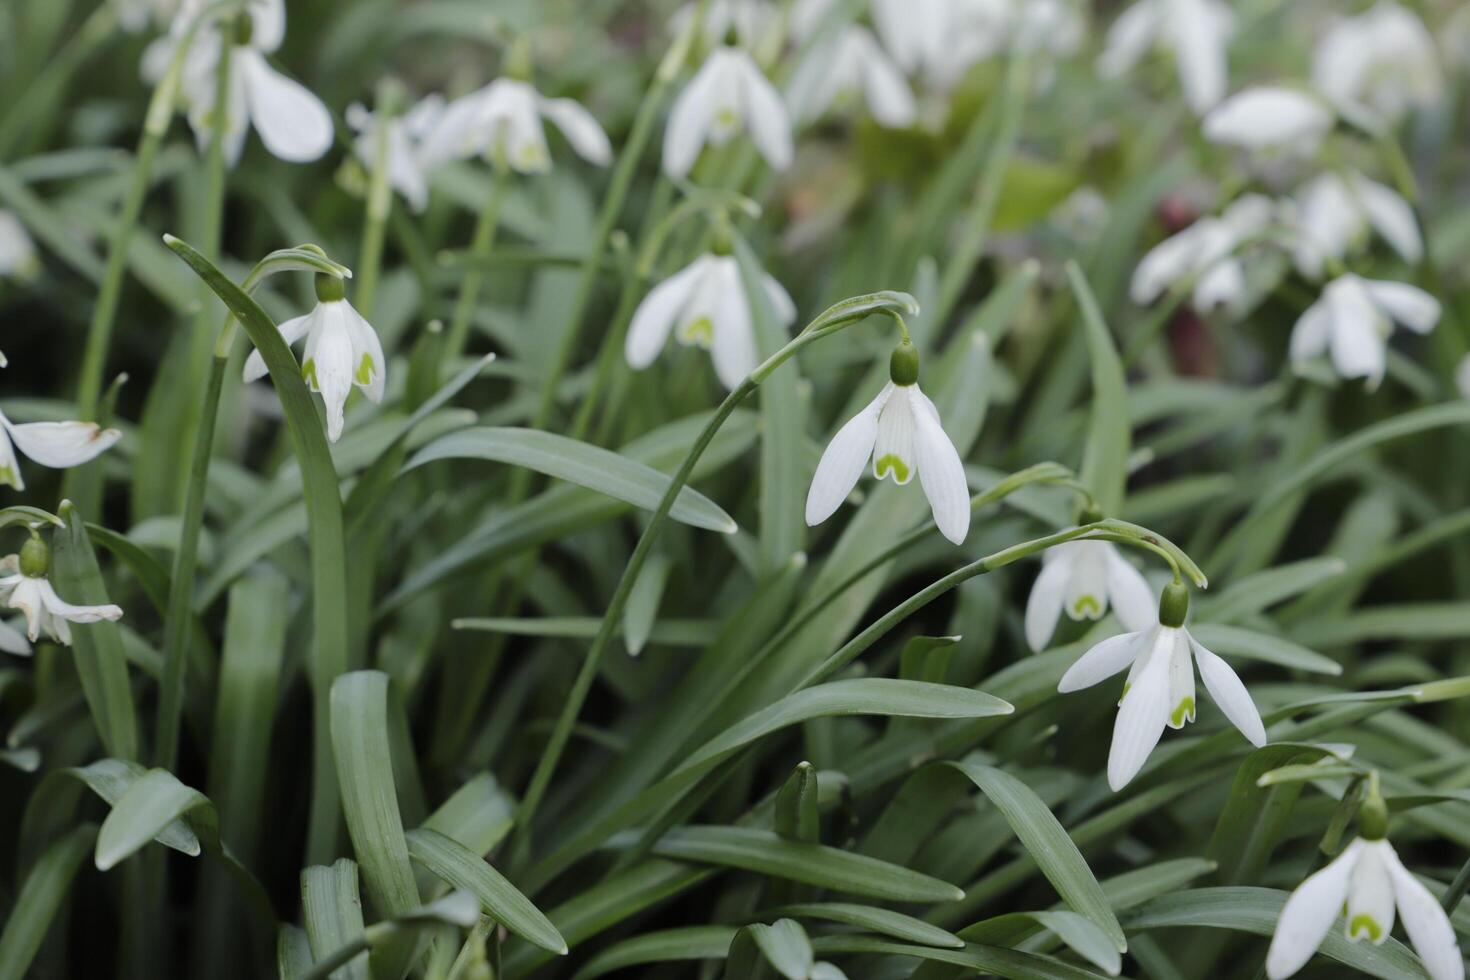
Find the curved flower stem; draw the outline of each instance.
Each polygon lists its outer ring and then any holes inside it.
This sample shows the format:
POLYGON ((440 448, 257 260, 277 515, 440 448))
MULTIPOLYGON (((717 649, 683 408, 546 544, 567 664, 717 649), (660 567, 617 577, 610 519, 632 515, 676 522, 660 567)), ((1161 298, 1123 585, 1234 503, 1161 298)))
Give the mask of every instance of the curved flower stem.
POLYGON ((392 190, 388 177, 388 102, 380 91, 375 107, 378 114, 373 130, 374 134, 373 156, 361 249, 355 270, 356 293, 354 306, 363 317, 371 321, 375 300, 387 224, 393 204, 392 190))
POLYGON ((485 276, 486 260, 493 246, 498 228, 500 212, 510 184, 508 167, 498 160, 494 165, 491 187, 480 212, 469 251, 470 263, 467 267, 449 326, 443 351, 444 363, 449 364, 464 352, 485 276))

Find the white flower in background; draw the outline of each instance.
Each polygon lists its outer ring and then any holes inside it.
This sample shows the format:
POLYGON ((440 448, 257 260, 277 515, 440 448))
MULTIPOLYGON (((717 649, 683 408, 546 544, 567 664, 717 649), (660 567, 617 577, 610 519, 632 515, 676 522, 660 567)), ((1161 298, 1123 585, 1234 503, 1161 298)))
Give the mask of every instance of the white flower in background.
POLYGON ((384 127, 387 172, 390 185, 403 196, 414 212, 423 212, 428 202, 427 174, 431 164, 424 153, 424 140, 437 124, 444 110, 443 98, 432 93, 402 115, 390 116, 384 124, 375 113, 359 103, 353 103, 347 108, 346 119, 350 127, 359 134, 354 142, 354 153, 370 172, 376 163, 380 125, 384 127))
POLYGON ((0 621, 0 652, 21 656, 29 656, 33 653, 31 645, 24 633, 5 622, 0 621))
POLYGON ((7 277, 22 279, 32 278, 39 269, 39 261, 34 243, 24 226, 11 211, 0 209, 0 278, 7 277))
POLYGON ((1114 636, 1093 646, 1068 669, 1058 684, 1058 692, 1067 693, 1091 687, 1129 668, 1129 673, 1120 699, 1108 764, 1108 783, 1115 792, 1127 785, 1141 769, 1167 726, 1178 729, 1196 718, 1195 666, 1212 698, 1239 732, 1258 747, 1267 743, 1261 718, 1246 688, 1226 662, 1194 639, 1184 624, 1188 600, 1187 588, 1173 583, 1166 588, 1159 607, 1159 622, 1146 629, 1114 636))
POLYGON ((1112 605, 1126 631, 1133 632, 1147 629, 1154 620, 1158 608, 1156 598, 1140 571, 1124 559, 1118 549, 1107 541, 1073 541, 1048 549, 1043 555, 1043 568, 1034 583, 1025 609, 1025 634, 1033 651, 1040 652, 1050 642, 1063 609, 1072 620, 1100 620, 1112 605))
MULTIPOLYGON (((685 345, 709 349, 717 376, 726 388, 734 390, 757 365, 758 351, 749 302, 737 259, 729 255, 705 254, 652 289, 635 311, 625 342, 625 356, 630 366, 640 370, 650 365, 663 349, 671 332, 685 345)), ((795 306, 786 290, 768 274, 762 283, 781 328, 788 328, 797 316, 795 306)))
POLYGON ((1293 253, 1297 268, 1305 278, 1319 278, 1328 259, 1342 260, 1349 252, 1365 243, 1370 229, 1377 232, 1406 262, 1417 263, 1423 256, 1423 242, 1413 210, 1407 201, 1393 189, 1373 181, 1354 171, 1342 174, 1325 173, 1308 182, 1295 194, 1296 206, 1290 222, 1297 238, 1293 253))
POLYGON ((1032 55, 1043 54, 1055 59, 1070 57, 1080 49, 1086 36, 1086 25, 1082 14, 1074 3, 1063 0, 1030 0, 1024 3, 1018 3, 1013 11, 1011 30, 1012 41, 1022 51, 1032 55))
POLYGON ((1238 313, 1246 298, 1246 277, 1242 259, 1237 250, 1243 242, 1264 232, 1275 219, 1277 208, 1272 200, 1258 194, 1247 194, 1237 199, 1218 217, 1205 217, 1160 243, 1145 255, 1135 270, 1130 285, 1130 296, 1139 306, 1151 303, 1176 283, 1196 277, 1191 304, 1197 311, 1207 312, 1221 307, 1238 313))
POLYGON ((123 611, 116 605, 74 606, 59 597, 47 578, 50 562, 50 548, 38 538, 34 537, 26 543, 19 555, 10 555, 0 561, 0 601, 24 614, 27 625, 27 638, 34 643, 43 633, 64 645, 71 645, 71 635, 68 622, 93 623, 104 620, 114 621, 122 617, 123 611))
POLYGON ((964 470, 958 451, 943 429, 936 407, 918 386, 918 358, 907 343, 894 352, 889 381, 871 403, 841 427, 826 448, 815 471, 806 502, 805 516, 808 526, 820 524, 836 511, 855 487, 870 457, 875 479, 891 477, 897 485, 907 485, 917 473, 939 532, 956 545, 963 543, 970 525, 970 498, 964 470))
MULTIPOLYGON (((267 150, 282 161, 301 163, 310 162, 322 157, 333 144, 333 118, 321 101, 306 88, 273 68, 265 57, 279 48, 284 38, 286 20, 284 0, 251 0, 247 8, 249 14, 225 23, 209 26, 199 32, 186 59, 182 86, 188 105, 188 118, 201 150, 207 146, 217 125, 215 108, 218 67, 224 44, 231 44, 223 135, 226 159, 232 165, 239 160, 248 130, 253 126, 267 150)), ((186 23, 191 14, 188 3, 174 23, 186 23)))
POLYGON ((1436 104, 1443 93, 1444 84, 1435 41, 1419 17, 1401 5, 1384 0, 1360 15, 1340 19, 1322 35, 1314 51, 1312 76, 1314 85, 1346 114, 1367 111, 1370 117, 1392 123, 1398 121, 1412 108, 1436 104))
POLYGON ((1340 913, 1346 916, 1346 937, 1354 943, 1366 938, 1376 946, 1386 942, 1395 922, 1395 908, 1431 980, 1463 980, 1464 968, 1452 925, 1437 899, 1401 862, 1387 838, 1371 839, 1358 837, 1333 861, 1304 880, 1290 896, 1282 909, 1265 963, 1269 980, 1283 980, 1299 971, 1312 956, 1340 913))
POLYGON ((1173 56, 1186 103, 1196 115, 1203 115, 1223 98, 1227 90, 1227 46, 1233 30, 1233 16, 1228 5, 1220 0, 1138 0, 1115 20, 1106 37, 1104 50, 1098 61, 1097 68, 1104 77, 1118 77, 1132 69, 1155 46, 1168 49, 1173 56))
MULTIPOLYGON (((732 32, 740 45, 749 51, 760 52, 774 51, 780 45, 782 29, 782 13, 771 0, 711 0, 706 10, 701 35, 707 45, 712 46, 723 44, 732 32)), ((698 9, 698 0, 685 4, 676 11, 670 22, 671 33, 677 37, 683 34, 698 9)))
POLYGON ((1217 105, 1203 120, 1202 134, 1212 142, 1241 148, 1252 152, 1309 155, 1315 152, 1322 139, 1335 125, 1335 114, 1319 98, 1297 89, 1272 86, 1260 86, 1245 89, 1217 105))
MULTIPOLYGON (((785 97, 796 122, 808 122, 819 118, 835 105, 847 105, 861 97, 875 121, 888 128, 905 128, 913 125, 917 112, 913 95, 904 76, 868 28, 849 24, 815 43, 792 77, 785 97)), ((792 32, 802 42, 812 39, 835 0, 799 0, 792 13, 792 32)))
POLYGON ((872 0, 872 14, 878 33, 898 64, 907 74, 920 77, 929 87, 946 93, 977 63, 1002 51, 1007 43, 1011 14, 1011 0, 872 0))
MULTIPOLYGON (((380 403, 384 394, 386 363, 380 342, 373 328, 347 301, 342 280, 330 275, 317 275, 316 290, 319 302, 310 313, 282 323, 277 327, 288 346, 305 336, 306 344, 301 373, 312 390, 321 393, 326 410, 329 439, 334 443, 340 437, 344 422, 344 407, 354 385, 359 386, 372 402, 380 403)), ((268 371, 259 350, 252 352, 244 365, 244 380, 248 383, 265 376, 268 371)))
MULTIPOLYGON (((120 437, 119 430, 101 428, 95 423, 78 421, 56 422, 13 423, 0 411, 0 486, 8 485, 17 490, 24 490, 25 486, 19 467, 16 450, 41 465, 53 468, 68 468, 90 461, 115 444, 120 437)), ((0 354, 0 368, 8 363, 0 354)))
POLYGON ((519 173, 534 174, 550 172, 552 165, 545 134, 545 120, 556 125, 576 153, 595 166, 608 166, 614 156, 606 132, 587 109, 571 98, 545 98, 527 81, 503 76, 477 91, 452 101, 424 140, 423 159, 435 164, 448 160, 480 155, 493 161, 500 160, 519 173))
POLYGON ((113 5, 117 8, 118 23, 125 30, 132 33, 138 33, 155 24, 162 25, 170 23, 179 9, 179 0, 113 0, 113 5))
POLYGON ((794 153, 790 120, 780 95, 746 51, 727 46, 714 49, 675 102, 667 126, 663 151, 663 169, 676 180, 686 177, 706 144, 722 146, 744 129, 773 170, 783 170, 790 165, 794 153))
POLYGON ((1317 302, 1307 309, 1296 322, 1290 341, 1290 358, 1295 366, 1328 353, 1336 373, 1344 379, 1365 378, 1371 390, 1380 383, 1386 370, 1387 341, 1396 323, 1418 334, 1428 333, 1437 323, 1441 310, 1439 302, 1427 292, 1409 284, 1366 279, 1346 273, 1328 283, 1317 302))
POLYGON ((1466 355, 1462 360, 1456 372, 1456 383, 1462 397, 1470 400, 1470 355, 1466 355))

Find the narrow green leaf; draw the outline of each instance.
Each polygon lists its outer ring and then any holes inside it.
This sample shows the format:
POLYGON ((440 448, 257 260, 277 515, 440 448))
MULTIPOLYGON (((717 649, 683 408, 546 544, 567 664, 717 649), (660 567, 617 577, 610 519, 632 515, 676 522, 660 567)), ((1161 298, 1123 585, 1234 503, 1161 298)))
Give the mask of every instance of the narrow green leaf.
POLYGON ((655 551, 649 558, 634 585, 627 602, 622 625, 625 644, 630 655, 637 656, 642 650, 651 636, 669 577, 673 569, 673 561, 667 554, 655 551))
MULTIPOLYGON (((363 940, 364 925, 357 864, 343 857, 330 866, 310 866, 301 872, 301 894, 303 918, 309 943, 312 962, 321 961, 349 943, 363 940)), ((368 956, 365 951, 329 974, 332 980, 369 980, 368 956)))
POLYGON ((1305 560, 1277 566, 1248 576, 1232 583, 1213 596, 1202 598, 1199 612, 1202 619, 1214 624, 1232 624, 1304 592, 1343 573, 1346 567, 1342 560, 1334 557, 1305 560))
POLYGON ((801 925, 793 919, 781 919, 769 925, 759 923, 748 926, 752 938, 766 959, 781 975, 791 980, 806 980, 815 962, 810 940, 801 925))
POLYGON ((278 934, 276 951, 277 971, 279 980, 302 980, 312 968, 313 960, 308 937, 304 930, 291 924, 283 924, 278 934))
POLYGON ((775 802, 774 829, 777 834, 790 840, 811 843, 818 842, 819 826, 819 812, 818 808, 819 784, 816 768, 807 762, 800 762, 778 792, 775 802))
POLYGON ((977 944, 967 944, 964 949, 946 949, 897 943, 871 937, 834 935, 819 937, 812 944, 817 955, 847 954, 904 956, 963 967, 969 970, 1019 980, 1103 980, 1104 975, 1043 955, 977 944))
POLYGON ((574 975, 573 980, 593 980, 606 974, 636 966, 690 960, 715 960, 724 958, 737 930, 728 926, 695 926, 644 933, 616 943, 594 955, 574 975))
POLYGON ((1074 912, 1063 910, 1044 910, 1032 912, 1016 912, 985 920, 964 930, 966 940, 991 946, 1014 946, 1031 933, 1032 922, 1050 931, 1075 952, 1112 976, 1117 976, 1121 969, 1121 956, 1110 938, 1092 921, 1074 912))
POLYGON ((879 907, 845 903, 811 903, 785 906, 770 910, 765 914, 832 921, 911 942, 946 948, 962 948, 965 944, 963 939, 945 930, 914 917, 879 907))
MULTIPOLYGON (((162 834, 166 828, 196 809, 202 811, 200 818, 212 830, 216 823, 210 803, 199 791, 185 785, 166 770, 154 769, 141 774, 118 799, 102 825, 96 841, 95 862, 99 870, 107 871, 162 834)), ((202 850, 197 843, 190 856, 198 856, 202 850)), ((196 835, 202 828, 193 826, 196 835)), ((218 837, 211 832, 205 836, 218 837)))
POLYGON ((1342 674, 1342 666, 1335 661, 1292 641, 1266 633, 1218 623, 1203 622, 1191 625, 1191 634, 1201 645, 1222 656, 1257 660, 1292 669, 1334 676, 1342 674))
POLYGON ((92 847, 97 831, 96 825, 85 824, 75 828, 50 846, 30 870, 15 901, 0 937, 0 980, 23 980, 64 900, 68 888, 92 847))
POLYGON ((1067 265, 1068 279, 1081 311, 1091 362, 1093 393, 1091 408, 1092 419, 1080 474, 1082 482, 1091 489, 1098 507, 1104 516, 1120 517, 1127 482, 1131 435, 1127 401, 1127 386, 1122 364, 1104 318, 1083 272, 1074 261, 1067 265))

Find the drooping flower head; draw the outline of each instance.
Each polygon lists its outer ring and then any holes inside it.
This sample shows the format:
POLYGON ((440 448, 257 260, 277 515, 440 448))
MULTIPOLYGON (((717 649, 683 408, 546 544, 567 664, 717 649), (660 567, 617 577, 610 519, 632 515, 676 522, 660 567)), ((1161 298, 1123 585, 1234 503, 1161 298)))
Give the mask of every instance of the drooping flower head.
POLYGON ((0 278, 30 279, 40 268, 34 243, 21 221, 9 210, 0 209, 0 278))
POLYGON ((925 85, 939 93, 948 93, 974 65, 1001 52, 1008 41, 1012 8, 1011 0, 872 0, 872 15, 879 35, 899 66, 906 74, 919 77, 925 85))
POLYGON ((1416 14, 1392 0, 1382 0, 1360 15, 1339 19, 1323 34, 1314 51, 1312 77, 1315 86, 1347 114, 1367 114, 1368 118, 1394 124, 1411 109, 1434 105, 1441 97, 1445 83, 1434 38, 1416 14))
MULTIPOLYGON (((829 36, 818 40, 791 79, 786 96, 793 118, 799 122, 811 122, 836 107, 851 105, 860 99, 876 122, 886 127, 901 128, 913 125, 917 115, 914 98, 901 72, 868 28, 848 23, 829 36)), ((815 37, 834 0, 799 0, 792 13, 792 33, 799 41, 810 41, 815 37)))
POLYGON ((576 153, 595 166, 607 166, 612 160, 612 147, 602 127, 587 109, 571 98, 544 98, 522 74, 529 75, 529 69, 516 65, 514 75, 499 78, 479 90, 452 101, 425 138, 422 157, 430 164, 476 156, 499 162, 522 174, 548 173, 553 165, 545 134, 545 121, 549 121, 561 132, 576 153))
POLYGON ((1219 308, 1238 311, 1244 302, 1246 291, 1245 267, 1238 250, 1243 243, 1265 231, 1275 219, 1278 209, 1272 200, 1258 194, 1247 194, 1233 202, 1217 217, 1205 217, 1160 243, 1147 253, 1136 268, 1130 284, 1130 296, 1139 306, 1151 303, 1177 283, 1195 276, 1192 303, 1196 310, 1206 312, 1219 308))
POLYGON ((1227 663, 1196 640, 1184 625, 1188 607, 1188 587, 1176 582, 1167 586, 1159 604, 1159 621, 1149 628, 1114 636, 1093 646, 1068 669, 1058 684, 1058 692, 1067 693, 1091 687, 1127 669, 1129 673, 1120 700, 1108 762, 1107 779, 1114 792, 1123 789, 1143 767, 1166 727, 1178 729, 1195 720, 1197 710, 1194 677, 1196 666, 1208 692, 1230 722, 1255 746, 1267 744, 1264 726, 1247 689, 1227 663))
POLYGON ((1115 20, 1106 37, 1105 48, 1098 62, 1098 70, 1105 77, 1118 77, 1129 71, 1155 46, 1166 49, 1173 55, 1185 101, 1196 115, 1203 115, 1223 98, 1227 89, 1227 46, 1233 30, 1233 16, 1229 6, 1220 0, 1138 0, 1115 20))
POLYGON ((1073 620, 1100 620, 1112 606, 1126 632, 1147 630, 1156 615, 1157 605, 1154 595, 1140 571, 1127 561, 1113 544, 1100 541, 1072 541, 1048 549, 1043 556, 1043 570, 1034 582, 1025 611, 1025 634, 1033 651, 1042 651, 1050 641, 1063 611, 1073 620))
MULTIPOLYGON (((24 491, 25 486, 16 451, 44 466, 55 468, 69 468, 92 460, 117 442, 121 434, 117 429, 103 429, 95 423, 81 421, 13 423, 0 411, 0 485, 24 491)), ((6 366, 6 359, 0 354, 0 367, 6 366)))
POLYGON ((970 498, 964 470, 958 451, 943 429, 937 409, 918 386, 918 354, 907 341, 894 351, 890 366, 890 380, 869 405, 842 426, 824 451, 813 477, 806 504, 805 517, 809 527, 822 523, 840 507, 857 483, 870 458, 875 479, 888 477, 902 487, 918 476, 938 529, 954 544, 963 544, 970 525, 970 498))
POLYGON ((1276 86, 1257 86, 1242 90, 1215 106, 1203 120, 1202 133, 1209 141, 1261 154, 1277 154, 1291 156, 1309 156, 1315 153, 1323 138, 1335 124, 1335 114, 1321 99, 1298 89, 1276 86))
POLYGON ((1344 379, 1365 378, 1371 390, 1381 382, 1386 370, 1387 342, 1396 324, 1423 335, 1433 329, 1440 317, 1440 303, 1427 292, 1406 283, 1366 279, 1349 273, 1332 280, 1323 290, 1320 298, 1297 319, 1290 341, 1290 356, 1294 366, 1327 353, 1337 374, 1344 379))
POLYGON ((663 169, 669 176, 679 180, 687 176, 706 145, 723 146, 741 132, 747 133, 770 166, 776 170, 785 170, 791 163, 794 154, 791 123, 781 96, 746 51, 732 46, 722 46, 711 51, 702 66, 681 92, 672 109, 666 129, 663 151, 663 169))
POLYGON ((428 172, 432 165, 425 152, 425 140, 439 122, 444 110, 443 98, 436 94, 431 94, 420 101, 404 114, 383 116, 358 103, 351 104, 346 111, 346 121, 358 135, 353 144, 355 155, 370 171, 376 164, 380 134, 384 144, 388 180, 393 189, 403 196, 413 211, 422 212, 428 204, 428 172))
POLYGON ((1295 206, 1288 223, 1297 236, 1292 255, 1298 270, 1307 278, 1319 278, 1328 260, 1341 260, 1365 242, 1371 228, 1407 262, 1416 263, 1423 257, 1423 242, 1412 206, 1397 192, 1354 171, 1342 173, 1323 173, 1306 184, 1295 194, 1295 206))
MULTIPOLYGON (((640 370, 650 365, 664 348, 671 331, 681 344, 709 349, 716 373, 724 387, 734 390, 757 365, 758 350, 750 304, 738 261, 729 254, 705 254, 652 289, 635 311, 625 342, 625 357, 631 367, 640 370)), ((761 285, 780 326, 788 329, 796 317, 796 307, 785 289, 772 277, 764 274, 761 285)))
MULTIPOLYGON (((306 344, 301 372, 311 389, 322 395, 327 417, 328 437, 335 443, 340 437, 344 423, 344 406, 355 384, 374 403, 381 402, 385 389, 386 363, 380 342, 374 329, 347 301, 342 281, 334 276, 319 274, 316 279, 318 303, 311 312, 280 324, 278 328, 288 346, 305 336, 306 344)), ((244 381, 250 382, 265 376, 267 369, 260 351, 253 351, 244 366, 244 381)))
POLYGON ((27 638, 34 643, 43 633, 65 646, 71 644, 71 634, 68 622, 92 623, 104 620, 116 621, 124 614, 117 605, 74 606, 59 597, 48 579, 51 558, 49 546, 34 533, 19 554, 0 559, 0 601, 24 614, 27 625, 27 638))

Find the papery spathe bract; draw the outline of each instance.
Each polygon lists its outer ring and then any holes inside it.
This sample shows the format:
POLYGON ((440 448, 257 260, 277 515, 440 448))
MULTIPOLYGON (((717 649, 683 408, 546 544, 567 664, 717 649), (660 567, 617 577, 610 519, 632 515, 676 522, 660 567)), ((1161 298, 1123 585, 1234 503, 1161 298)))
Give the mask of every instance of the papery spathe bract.
POLYGON ((746 51, 727 46, 713 50, 676 100, 667 125, 663 150, 663 169, 670 176, 679 180, 687 176, 706 145, 722 146, 743 131, 747 133, 772 169, 783 170, 791 164, 794 152, 791 123, 783 99, 746 51))
POLYGON ((1270 980, 1282 980, 1295 974, 1310 959, 1340 913, 1345 909, 1347 938, 1354 943, 1368 938, 1375 946, 1385 943, 1393 928, 1396 910, 1431 980, 1463 980, 1464 967, 1452 925, 1437 899, 1405 868, 1388 840, 1357 838, 1328 865, 1307 878, 1291 894, 1281 912, 1267 957, 1265 969, 1270 980))
POLYGON ((0 278, 8 277, 28 280, 39 270, 39 263, 34 243, 24 226, 11 211, 0 209, 0 278))
MULTIPOLYGON (((795 72, 787 89, 786 98, 794 119, 799 122, 809 122, 820 117, 835 106, 861 99, 876 122, 886 127, 901 128, 913 125, 917 112, 912 92, 898 67, 867 28, 855 25, 845 25, 831 36, 817 41, 795 72)), ((793 35, 803 41, 810 40, 834 0, 801 0, 792 12, 793 35)))
POLYGON ((558 128, 576 153, 596 166, 606 166, 613 160, 612 147, 602 127, 586 108, 571 98, 544 98, 530 82, 504 76, 471 94, 452 100, 424 140, 423 157, 430 165, 476 155, 499 162, 521 173, 544 173, 550 171, 552 163, 546 140, 544 122, 549 121, 558 128))
POLYGON ((1346 113, 1369 113, 1369 117, 1393 124, 1410 110, 1435 104, 1443 96, 1444 82, 1434 38, 1416 14, 1392 0, 1383 0, 1360 15, 1340 19, 1322 35, 1314 51, 1312 77, 1315 86, 1346 113))
POLYGON ((1321 99, 1301 90, 1276 86, 1258 86, 1244 89, 1215 106, 1203 120, 1202 131, 1205 137, 1213 142, 1260 153, 1277 153, 1303 156, 1312 154, 1335 123, 1335 114, 1321 99))
POLYGON ((1293 256, 1298 270, 1308 278, 1320 277, 1328 260, 1341 260, 1364 242, 1371 227, 1407 262, 1418 263, 1423 257, 1423 240, 1411 205, 1397 192, 1354 171, 1342 173, 1325 173, 1311 180, 1296 193, 1290 224, 1296 235, 1293 256))
POLYGON ((1185 102, 1198 115, 1203 115, 1223 98, 1227 89, 1227 46, 1233 31, 1233 16, 1228 5, 1218 0, 1138 0, 1115 20, 1106 37, 1104 50, 1098 61, 1098 71, 1106 77, 1117 77, 1132 69, 1148 51, 1157 46, 1167 49, 1174 57, 1185 102))
POLYGON ((1043 568, 1034 583, 1025 609, 1025 635, 1033 651, 1040 652, 1050 642, 1063 610, 1072 620, 1099 620, 1113 607, 1126 631, 1147 630, 1157 613, 1157 599, 1141 572, 1127 561, 1112 543, 1097 541, 1073 541, 1052 548, 1043 553, 1043 568))
POLYGON ((1244 264, 1239 253, 1242 244, 1266 231, 1276 219, 1278 209, 1274 201, 1260 194, 1247 194, 1236 200, 1218 217, 1205 217, 1160 243, 1147 253, 1136 268, 1130 283, 1130 296, 1135 303, 1147 306, 1174 285, 1196 276, 1192 304, 1197 311, 1210 311, 1221 307, 1239 313, 1246 296, 1246 278, 1244 264))
POLYGON ((818 464, 806 502, 805 515, 808 526, 818 525, 834 514, 854 488, 870 458, 875 479, 890 477, 900 486, 908 484, 917 474, 939 531, 954 544, 963 544, 970 525, 969 491, 959 453, 943 429, 937 409, 916 383, 904 385, 889 381, 870 404, 846 423, 831 440, 818 464))
POLYGON ((380 115, 355 102, 347 108, 346 117, 349 126, 359 134, 354 142, 354 153, 369 170, 375 167, 380 127, 385 144, 387 174, 390 185, 405 198, 414 212, 422 212, 428 204, 428 172, 432 166, 424 147, 425 140, 438 123, 444 111, 444 101, 438 94, 430 94, 401 116, 391 116, 384 121, 380 115))
POLYGON ((1405 283, 1367 279, 1346 273, 1328 283, 1317 302, 1307 309, 1295 324, 1290 343, 1290 356, 1294 366, 1327 353, 1335 372, 1344 379, 1365 378, 1371 390, 1381 382, 1386 369, 1387 343, 1395 325, 1399 325, 1422 335, 1434 329, 1441 312, 1439 301, 1425 291, 1405 283))
MULTIPOLYGON (((310 313, 279 324, 278 329, 288 346, 305 337, 306 343, 301 372, 312 390, 321 393, 326 411, 328 436, 333 443, 339 439, 344 425, 344 406, 355 384, 374 404, 382 401, 386 380, 386 362, 380 342, 374 329, 345 299, 340 281, 328 276, 318 276, 318 303, 310 313)), ((264 377, 268 370, 259 350, 252 352, 245 364, 243 377, 247 383, 264 377)))
MULTIPOLYGON (((637 370, 649 366, 663 349, 671 331, 681 344, 709 349, 717 376, 726 388, 734 390, 757 365, 758 350, 750 305, 738 261, 731 255, 705 254, 652 289, 634 313, 625 342, 625 356, 630 366, 637 370)), ((797 314, 789 294, 774 278, 764 275, 762 284, 780 327, 789 328, 797 314)))

